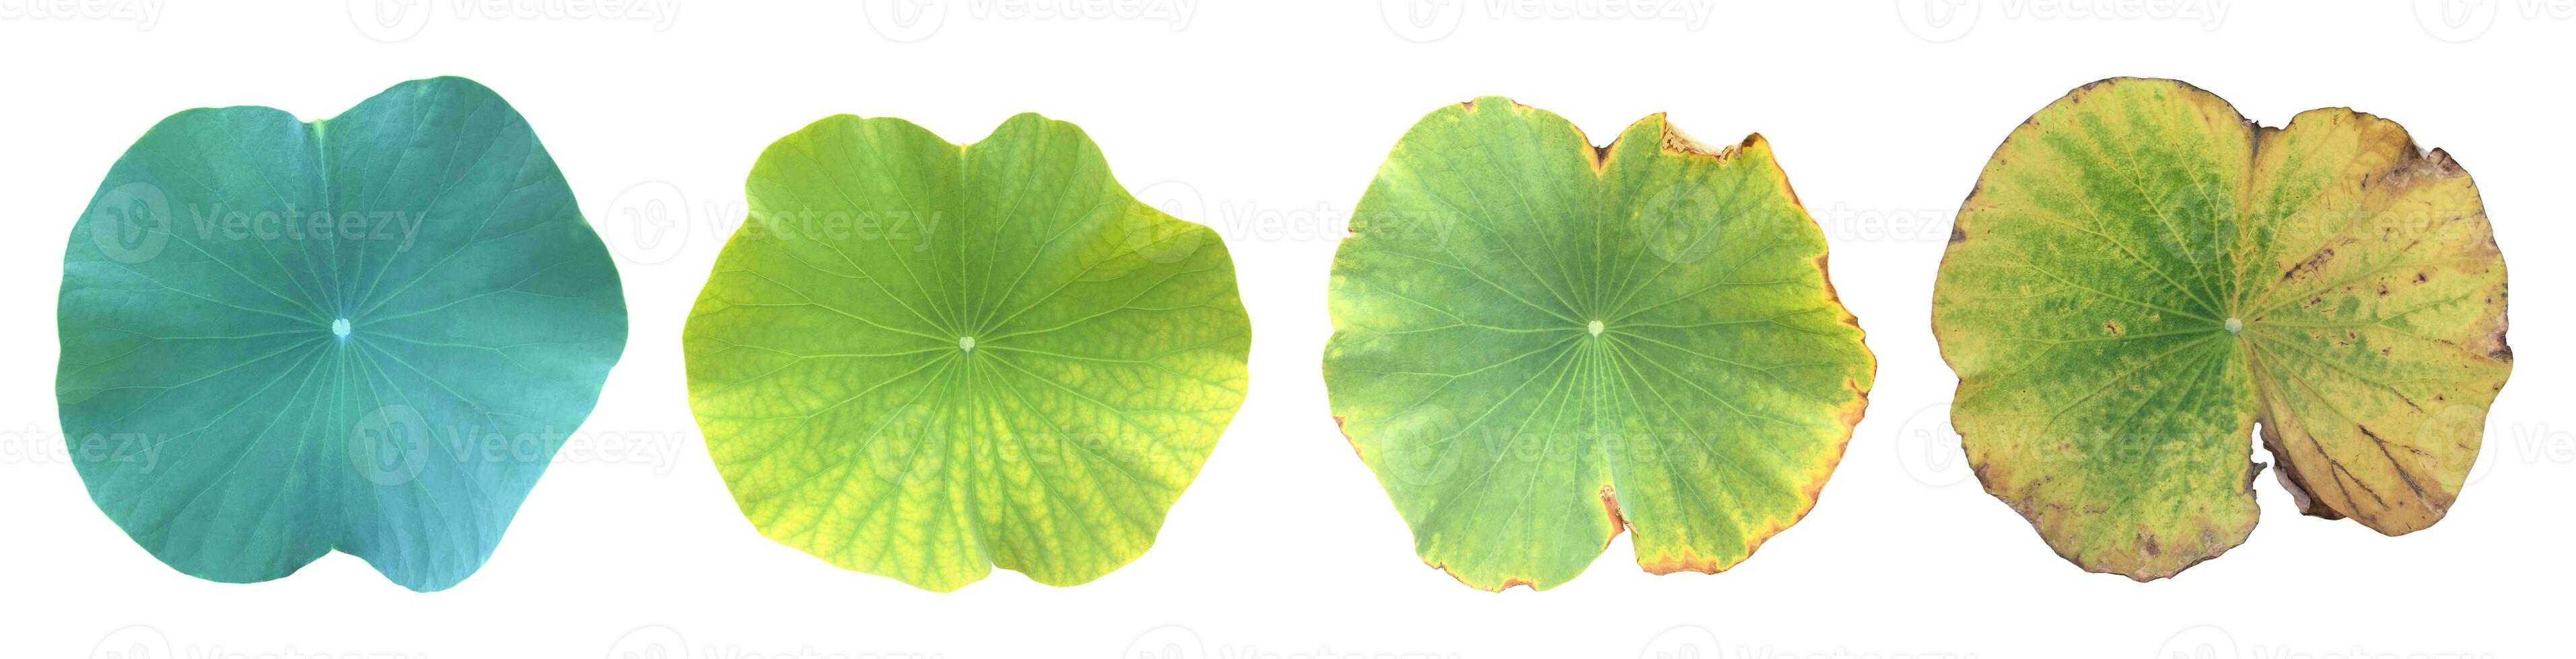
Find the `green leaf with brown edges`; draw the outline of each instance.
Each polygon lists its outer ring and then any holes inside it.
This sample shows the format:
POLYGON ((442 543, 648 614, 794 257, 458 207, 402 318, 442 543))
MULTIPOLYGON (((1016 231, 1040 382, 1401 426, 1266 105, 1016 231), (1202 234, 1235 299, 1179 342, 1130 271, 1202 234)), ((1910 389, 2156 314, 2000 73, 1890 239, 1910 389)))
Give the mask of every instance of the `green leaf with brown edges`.
POLYGON ((2478 451, 2486 409, 2508 377, 2506 270, 2470 176, 2443 151, 2422 152, 2395 122, 2341 108, 2302 112, 2285 128, 2258 127, 2216 96, 2179 81, 2123 78, 2088 84, 2030 117, 1998 148, 1960 214, 1935 287, 1934 325, 1944 356, 1961 378, 1952 418, 1985 489, 2027 517, 2056 552, 2086 569, 2147 580, 2171 575, 2241 543, 2256 522, 2250 439, 2258 422, 2281 481, 2311 516, 2348 517, 2390 536, 2430 527, 2450 508, 2478 451))
POLYGON ((1631 531, 1637 562, 1651 573, 1724 571, 1808 512, 1839 459, 1864 406, 1876 363, 1825 276, 1825 237, 1799 204, 1768 144, 1757 135, 1721 149, 1694 142, 1656 114, 1632 124, 1608 147, 1596 147, 1572 123, 1552 113, 1492 97, 1433 111, 1399 140, 1356 209, 1352 235, 1337 248, 1329 297, 1334 328, 1322 364, 1334 414, 1412 529, 1419 557, 1473 587, 1549 589, 1580 574, 1622 530, 1631 531))

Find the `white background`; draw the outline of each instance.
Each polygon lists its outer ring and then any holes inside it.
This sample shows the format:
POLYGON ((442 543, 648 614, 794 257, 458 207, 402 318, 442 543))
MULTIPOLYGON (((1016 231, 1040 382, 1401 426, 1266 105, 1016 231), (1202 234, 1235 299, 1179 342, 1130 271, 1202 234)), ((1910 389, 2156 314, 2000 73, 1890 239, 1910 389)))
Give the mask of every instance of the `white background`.
POLYGON ((2576 4, 2498 0, 2185 4, 1963 0, 1715 6, 1702 2, 1419 0, 1430 27, 1387 21, 1378 2, 924 1, 928 22, 890 25, 884 1, 773 8, 690 0, 658 15, 559 0, 487 7, 418 0, 388 28, 373 13, 402 1, 144 4, 0 0, 0 174, 12 237, 0 241, 8 369, 0 397, 0 655, 106 657, 140 643, 161 656, 632 656, 709 658, 803 656, 1278 656, 1821 656, 2140 657, 2523 656, 2566 653, 2576 418, 2568 410, 2570 223, 2576 187, 2567 63, 2576 52, 2576 4), (270 583, 228 586, 179 575, 142 551, 93 507, 61 448, 52 393, 55 297, 63 242, 110 164, 147 126, 185 107, 257 104, 325 118, 398 81, 444 74, 472 77, 502 92, 535 126, 616 254, 632 311, 631 341, 591 419, 536 489, 486 568, 451 591, 416 595, 342 554, 270 583), (2493 408, 2482 466, 2445 522, 2404 538, 2298 515, 2269 474, 2256 482, 2264 518, 2248 543, 2173 580, 2144 584, 2075 569, 1970 478, 1943 426, 1953 380, 1927 329, 1929 291, 1951 215, 1995 145, 2022 119, 2079 84, 2114 75, 2179 77, 2222 95, 2248 116, 2273 126, 2310 107, 2345 105, 2400 120, 2425 147, 2444 146, 2475 175, 2512 271, 2518 371, 2493 408), (1077 122, 1097 140, 1129 189, 1221 231, 1233 249, 1256 336, 1248 401, 1150 553, 1091 585, 1054 589, 1007 571, 948 595, 836 568, 759 536, 732 505, 687 411, 677 333, 725 233, 741 220, 741 180, 763 145, 829 113, 904 117, 964 143, 1021 110, 1077 122), (1712 143, 1762 131, 1832 241, 1833 278, 1882 362, 1869 413, 1815 512, 1730 573, 1653 577, 1634 568, 1624 536, 1582 578, 1547 592, 1480 593, 1418 563, 1407 529, 1331 423, 1316 363, 1327 334, 1325 274, 1345 216, 1395 138, 1436 105, 1496 93, 1566 115, 1601 139, 1656 110, 1712 143))

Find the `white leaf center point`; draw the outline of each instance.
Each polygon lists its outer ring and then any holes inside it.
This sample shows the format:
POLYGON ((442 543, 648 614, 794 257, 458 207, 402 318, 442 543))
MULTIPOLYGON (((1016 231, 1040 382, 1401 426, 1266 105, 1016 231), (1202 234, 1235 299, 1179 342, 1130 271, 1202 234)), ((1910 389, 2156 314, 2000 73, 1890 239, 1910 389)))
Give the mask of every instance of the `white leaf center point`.
POLYGON ((1591 335, 1596 337, 1602 334, 1604 330, 1604 326, 1601 321, 1596 320, 1588 322, 1588 330, 1591 335))
POLYGON ((2229 318, 2224 321, 2224 326, 2227 331, 2231 333, 2237 333, 2241 331, 2243 327, 2243 322, 2237 318, 2229 318))
POLYGON ((969 336, 964 336, 959 339, 959 345, 962 351, 970 351, 974 349, 975 345, 975 341, 973 337, 969 336))
POLYGON ((336 337, 346 338, 350 333, 351 329, 351 324, 349 320, 345 318, 338 318, 333 321, 331 325, 331 330, 336 337))

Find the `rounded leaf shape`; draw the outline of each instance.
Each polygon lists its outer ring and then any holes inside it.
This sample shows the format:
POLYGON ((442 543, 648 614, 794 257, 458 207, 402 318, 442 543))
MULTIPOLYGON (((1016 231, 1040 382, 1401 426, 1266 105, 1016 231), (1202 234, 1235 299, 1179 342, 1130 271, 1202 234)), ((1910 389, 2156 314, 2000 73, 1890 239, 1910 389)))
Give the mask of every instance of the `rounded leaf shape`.
POLYGON ((1134 199, 1112 178, 1099 149, 1076 126, 1023 113, 980 142, 961 147, 900 119, 825 118, 769 146, 746 184, 752 215, 721 253, 683 331, 691 404, 718 467, 742 511, 764 535, 845 568, 889 576, 926 589, 948 591, 980 579, 998 565, 1055 586, 1087 583, 1131 561, 1149 548, 1171 504, 1189 484, 1244 398, 1250 331, 1225 245, 1212 230, 1164 214, 1134 199))
POLYGON ((1854 319, 1837 300, 1825 271, 1826 243, 1758 134, 1720 150, 1690 140, 1655 115, 1632 124, 1609 146, 1596 148, 1574 125, 1555 114, 1490 97, 1433 111, 1401 138, 1364 196, 1333 263, 1330 299, 1334 329, 1322 363, 1333 412, 1412 530, 1420 557, 1474 588, 1551 587, 1579 575, 1621 530, 1631 530, 1639 564, 1650 572, 1723 571, 1809 511, 1862 413, 1876 364, 1854 319))
POLYGON ((2169 576, 2243 542, 2256 521, 2250 439, 2258 422, 2280 479, 2308 515, 2354 519, 2390 536, 2428 527, 2448 510, 2477 453, 2487 407, 2510 374, 2504 265, 2470 176, 2443 151, 2421 152, 2397 123, 2343 108, 2304 111, 2285 128, 2258 127, 2215 95, 2178 81, 2122 78, 2080 87, 2019 126, 1996 152, 1960 213, 1935 286, 1934 325, 1944 357, 1961 378, 1951 414, 1984 488, 2024 515, 2059 554, 2083 568, 2146 580, 2169 576))
POLYGON ((58 308, 61 354, 56 383, 60 415, 76 466, 100 508, 153 556, 186 573, 219 582, 279 579, 334 549, 362 557, 393 582, 421 591, 449 588, 480 567, 555 452, 588 415, 625 343, 625 311, 617 272, 551 159, 524 120, 493 92, 466 79, 440 78, 399 84, 335 118, 303 124, 279 109, 244 107, 186 110, 154 126, 117 161, 70 238, 58 308))

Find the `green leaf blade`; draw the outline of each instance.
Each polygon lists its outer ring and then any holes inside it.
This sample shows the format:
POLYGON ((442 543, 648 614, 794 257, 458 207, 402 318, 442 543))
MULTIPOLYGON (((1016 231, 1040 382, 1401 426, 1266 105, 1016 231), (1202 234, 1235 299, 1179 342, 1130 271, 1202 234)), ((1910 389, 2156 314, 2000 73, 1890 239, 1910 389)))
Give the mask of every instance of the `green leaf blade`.
POLYGON ((64 348, 56 385, 64 424, 94 501, 142 546, 177 570, 216 581, 249 582, 279 578, 335 549, 362 557, 393 581, 416 590, 444 590, 480 568, 556 448, 586 417, 626 335, 622 293, 604 246, 582 220, 560 175, 522 119, 489 90, 460 78, 405 82, 333 119, 303 124, 282 111, 251 107, 182 111, 146 133, 113 168, 68 247, 58 320, 64 348), (382 273, 400 273, 400 287, 368 287, 382 273))
POLYGON ((1411 526, 1422 558, 1475 588, 1552 587, 1580 573, 1618 532, 1634 528, 1639 564, 1653 572, 1723 570, 1808 510, 1856 421, 1875 365, 1855 325, 1834 299, 1821 267, 1825 245, 1758 137, 1724 152, 1696 144, 1651 116, 1600 150, 1564 119, 1498 97, 1432 112, 1396 145, 1355 215, 1353 236, 1337 251, 1332 286, 1333 336, 1323 361, 1326 380, 1342 427, 1411 526), (1786 349, 1809 350, 1798 364, 1777 359, 1786 349))
POLYGON ((1250 334, 1223 243, 1212 230, 1165 215, 1131 198, 1111 177, 1097 148, 1073 125, 1025 113, 1006 122, 980 143, 959 147, 903 120, 833 117, 782 139, 765 153, 748 183, 755 219, 726 246, 685 332, 694 409, 742 510, 765 535, 845 568, 890 576, 930 590, 955 590, 1003 566, 1049 584, 1072 585, 1098 578, 1141 555, 1242 401, 1250 334), (832 216, 852 220, 840 231, 827 229, 832 216))
POLYGON ((2310 515, 2351 516, 2392 535, 2424 527, 2446 511, 2477 449, 2477 425, 2511 365, 2503 340, 2503 271, 2472 183, 2444 153, 2419 153, 2396 124, 2345 109, 2305 112, 2286 129, 2259 129, 2213 94, 2170 80, 2112 79, 2083 87, 2033 116, 2000 147, 1963 210, 1936 287, 1934 325, 1946 358, 1962 379, 1952 414, 1985 487, 2027 517, 2058 553, 2086 569, 2146 580, 2169 576, 2241 543, 2256 521, 2249 437, 2259 421, 2284 483, 2310 515))

